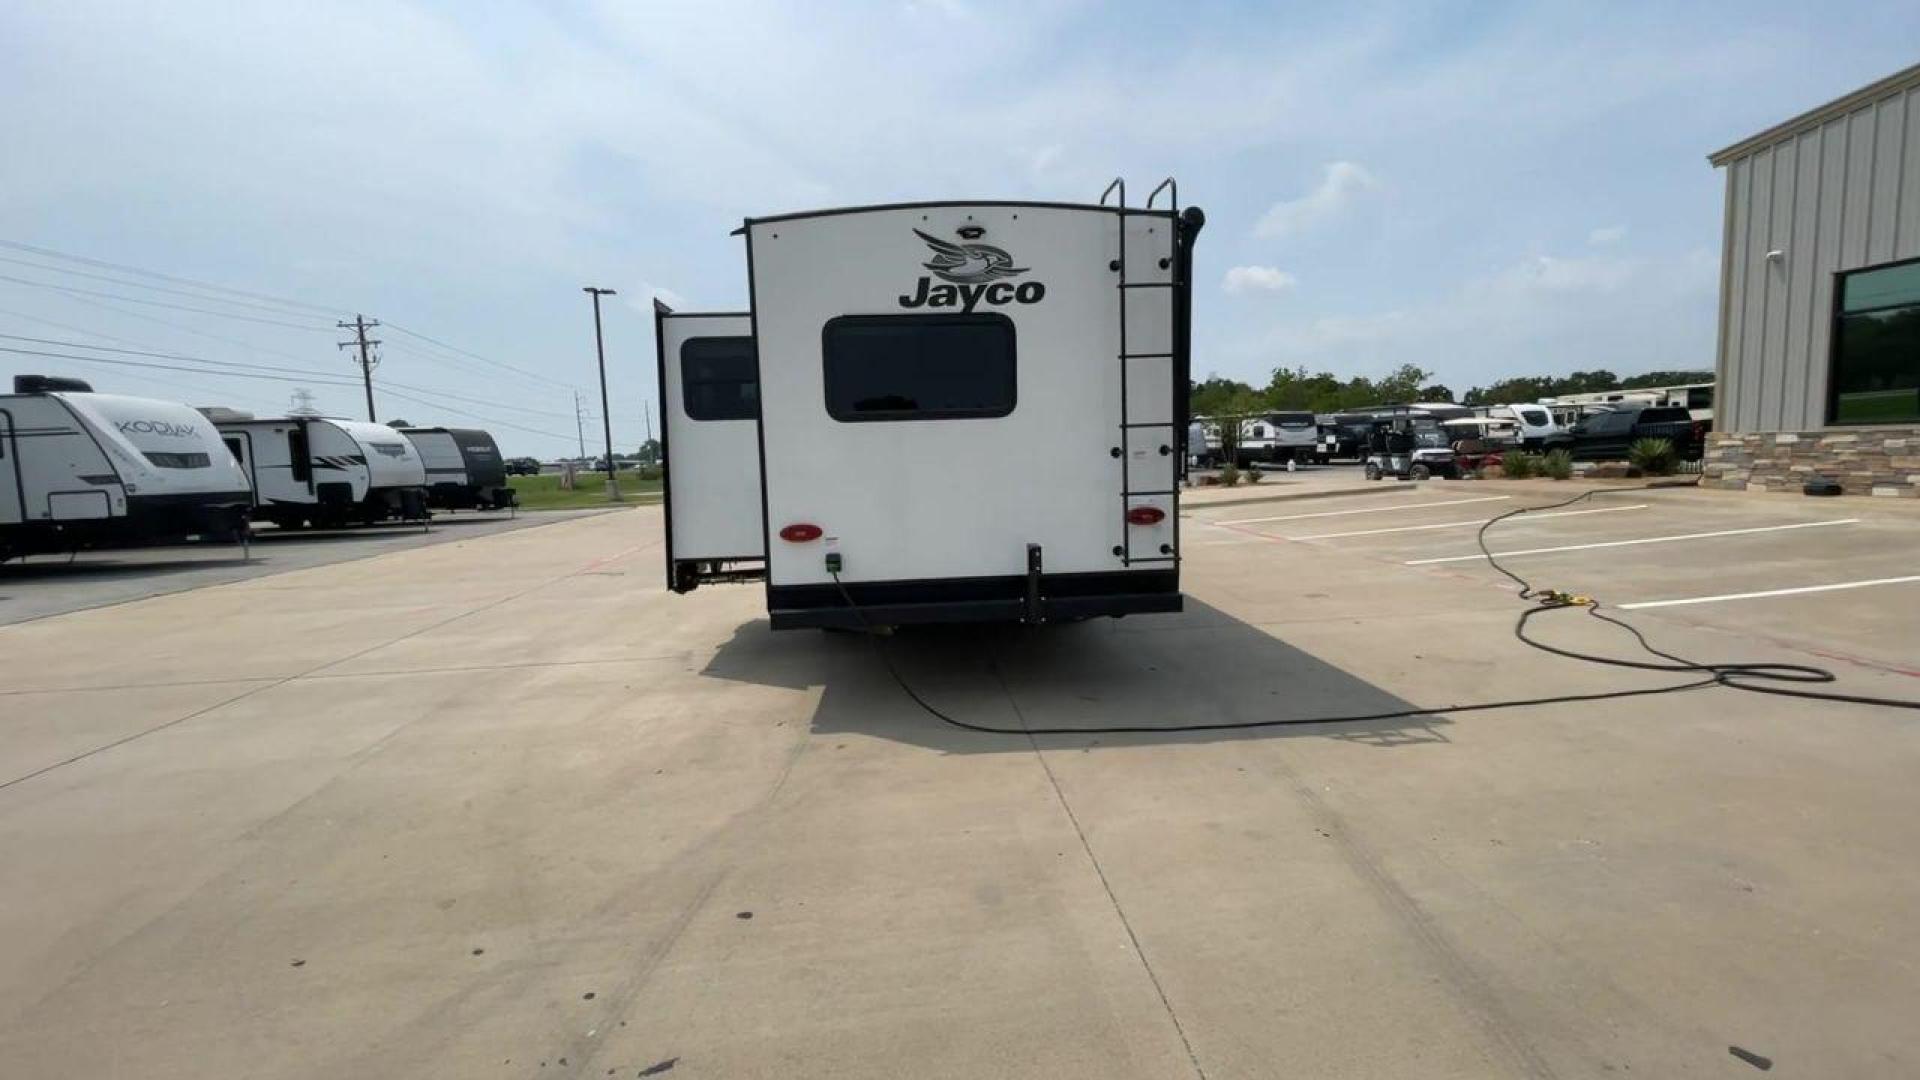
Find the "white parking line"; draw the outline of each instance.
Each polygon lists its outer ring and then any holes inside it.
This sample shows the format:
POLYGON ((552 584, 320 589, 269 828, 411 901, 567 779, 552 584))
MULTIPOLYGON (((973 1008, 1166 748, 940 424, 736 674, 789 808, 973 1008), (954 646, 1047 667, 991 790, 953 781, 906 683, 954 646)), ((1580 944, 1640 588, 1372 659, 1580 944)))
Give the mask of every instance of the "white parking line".
POLYGON ((1920 582, 1920 575, 1855 581, 1823 585, 1805 586, 1752 592, 1663 600, 1637 602, 1612 606, 1623 609, 1640 609, 1690 605, 1716 602, 1814 593, 1907 583, 1920 582))
MULTIPOLYGON (((1609 548, 1762 533, 1858 523, 1859 519, 1836 519, 1825 521, 1705 532, 1530 549, 1493 553, 1494 557, 1501 558, 1602 548, 1609 548)), ((1404 565, 1411 566, 1482 560, 1488 557, 1485 553, 1405 561, 1404 565)))
POLYGON ((1216 525, 1226 526, 1319 518, 1407 509, 1468 504, 1511 499, 1512 495, 1498 495, 1463 499, 1398 503, 1380 506, 1302 514, 1209 522, 1216 525))
MULTIPOLYGON (((1467 521, 1366 530, 1288 537, 1287 539, 1301 541, 1352 537, 1479 526, 1485 524, 1488 519, 1476 519, 1467 521)), ((1651 504, 1633 504, 1625 506, 1608 507, 1555 513, 1524 514, 1512 516, 1503 524, 1517 524, 1544 519, 1644 509, 1651 504)))

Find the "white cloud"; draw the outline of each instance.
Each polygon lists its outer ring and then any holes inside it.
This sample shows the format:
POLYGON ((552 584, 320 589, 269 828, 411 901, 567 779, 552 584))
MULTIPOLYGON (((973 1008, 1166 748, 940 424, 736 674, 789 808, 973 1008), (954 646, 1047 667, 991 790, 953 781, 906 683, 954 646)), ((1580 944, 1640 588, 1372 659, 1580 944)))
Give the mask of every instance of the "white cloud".
POLYGON ((1224 273, 1223 288, 1229 293, 1238 294, 1253 291, 1281 292, 1292 288, 1298 282, 1294 275, 1270 266, 1248 265, 1231 267, 1224 273))
POLYGON ((1623 225, 1594 228, 1589 234, 1588 239, 1589 243, 1595 246, 1603 246, 1615 244, 1621 241, 1627 234, 1627 227, 1623 225))
POLYGON ((1321 183, 1310 192, 1298 198, 1274 203, 1261 217, 1254 227, 1255 235, 1261 237, 1285 237, 1338 217, 1360 195, 1379 186, 1378 180, 1364 166, 1348 161, 1336 161, 1325 166, 1321 183))

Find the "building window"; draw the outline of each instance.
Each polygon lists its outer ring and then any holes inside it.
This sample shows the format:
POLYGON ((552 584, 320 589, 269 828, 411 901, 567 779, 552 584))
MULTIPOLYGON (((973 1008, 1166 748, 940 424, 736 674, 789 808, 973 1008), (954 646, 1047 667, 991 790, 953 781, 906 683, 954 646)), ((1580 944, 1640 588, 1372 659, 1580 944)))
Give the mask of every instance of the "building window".
POLYGON ((1920 259, 1839 275, 1837 313, 1833 337, 1829 415, 1833 425, 1920 422, 1920 259))
POLYGON ((823 330, 824 383, 827 411, 842 422, 990 418, 1010 415, 1016 402, 1016 356, 1014 324, 1004 314, 984 313, 967 315, 844 316, 830 320, 823 330))
POLYGON ((752 339, 748 337, 710 337, 688 339, 680 350, 683 406, 687 415, 695 421, 752 420, 758 417, 758 392, 756 362, 752 339))

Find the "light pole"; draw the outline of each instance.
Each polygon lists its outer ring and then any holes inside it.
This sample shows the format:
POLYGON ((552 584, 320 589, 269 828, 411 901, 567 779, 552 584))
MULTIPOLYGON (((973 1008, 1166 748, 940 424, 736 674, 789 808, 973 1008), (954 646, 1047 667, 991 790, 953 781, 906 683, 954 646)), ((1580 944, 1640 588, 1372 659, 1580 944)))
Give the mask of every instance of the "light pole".
POLYGON ((616 478, 611 436, 611 424, 607 390, 603 338, 600 308, 600 298, 604 295, 616 295, 616 290, 593 287, 584 287, 584 291, 592 296, 596 339, 605 441, 606 485, 606 496, 611 501, 620 501, 621 497, 616 478))

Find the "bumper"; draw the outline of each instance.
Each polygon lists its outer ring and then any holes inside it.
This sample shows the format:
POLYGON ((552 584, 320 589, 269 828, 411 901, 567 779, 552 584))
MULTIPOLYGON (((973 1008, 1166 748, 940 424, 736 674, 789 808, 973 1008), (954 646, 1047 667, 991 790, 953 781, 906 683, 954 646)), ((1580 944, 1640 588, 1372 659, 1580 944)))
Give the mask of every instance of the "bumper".
POLYGON ((127 524, 129 533, 139 541, 165 540, 189 536, 228 536, 244 526, 252 503, 251 491, 222 493, 143 496, 130 496, 127 501, 127 524))
POLYGON ((885 626, 940 623, 1073 621, 1098 616, 1180 612, 1183 604, 1175 571, 1135 571, 1111 573, 1040 575, 1038 602, 1028 601, 1028 579, 1022 576, 846 583, 846 590, 860 610, 849 608, 839 588, 832 584, 773 586, 768 589, 770 622, 773 630, 818 627, 855 629, 864 625, 885 626))

